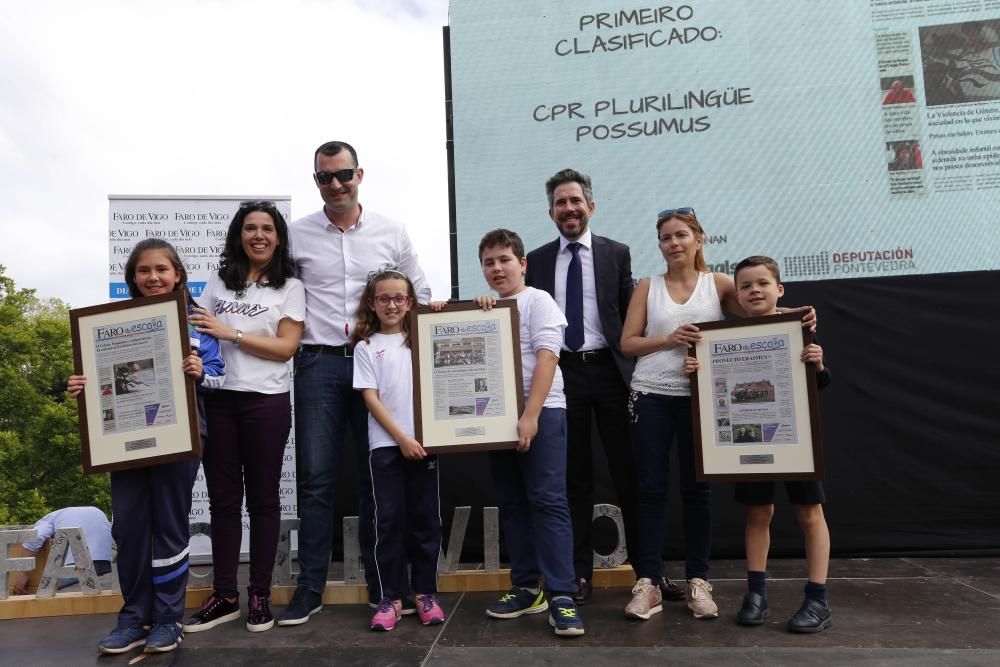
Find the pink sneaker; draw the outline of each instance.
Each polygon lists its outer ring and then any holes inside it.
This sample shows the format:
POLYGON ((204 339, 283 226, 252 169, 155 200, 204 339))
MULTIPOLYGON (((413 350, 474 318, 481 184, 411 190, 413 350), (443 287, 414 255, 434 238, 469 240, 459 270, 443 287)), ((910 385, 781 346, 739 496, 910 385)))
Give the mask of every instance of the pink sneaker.
POLYGON ((376 612, 373 616, 370 624, 370 628, 375 631, 389 631, 393 629, 401 617, 401 605, 387 598, 383 598, 380 602, 376 612))
POLYGON ((445 619, 445 614, 438 601, 436 595, 430 594, 417 596, 417 611, 420 619, 423 625, 435 625, 443 623, 445 619))

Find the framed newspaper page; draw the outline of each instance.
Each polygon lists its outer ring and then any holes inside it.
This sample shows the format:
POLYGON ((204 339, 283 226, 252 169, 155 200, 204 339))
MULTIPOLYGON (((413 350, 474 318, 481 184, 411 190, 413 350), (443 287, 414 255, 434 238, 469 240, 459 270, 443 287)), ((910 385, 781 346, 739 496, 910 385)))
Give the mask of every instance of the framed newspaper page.
POLYGON ((415 437, 429 453, 445 453, 516 448, 518 440, 516 426, 524 406, 519 333, 519 318, 515 299, 497 301, 492 310, 484 311, 473 303, 448 304, 444 310, 435 313, 425 306, 419 306, 409 313, 413 376, 415 437))
POLYGON ((804 346, 812 342, 812 334, 801 327, 801 312, 698 324, 703 339, 688 351, 699 360, 699 371, 691 376, 693 422, 697 479, 701 481, 733 481, 821 479, 824 473, 815 369, 800 360, 804 346))
POLYGON ((82 464, 86 473, 98 473, 201 457, 201 448, 194 384, 182 373, 182 362, 191 349, 183 291, 72 310, 70 316, 75 372, 87 376, 87 383, 78 400, 82 464))

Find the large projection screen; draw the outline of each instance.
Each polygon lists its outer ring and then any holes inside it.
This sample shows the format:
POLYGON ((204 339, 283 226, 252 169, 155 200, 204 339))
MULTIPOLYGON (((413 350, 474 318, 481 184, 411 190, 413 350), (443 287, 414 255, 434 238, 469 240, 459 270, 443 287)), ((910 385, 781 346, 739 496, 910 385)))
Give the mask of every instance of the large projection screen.
POLYGON ((602 0, 553 0, 517 3, 452 2, 449 24, 457 290, 463 299, 485 292, 476 250, 483 232, 503 226, 521 233, 529 250, 557 236, 548 216, 543 182, 558 170, 571 167, 592 175, 597 206, 591 228, 631 246, 636 277, 663 271, 653 226, 659 209, 693 206, 706 232, 706 257, 713 270, 729 272, 746 255, 767 254, 778 259, 785 281, 897 276, 997 269, 999 252, 993 225, 1000 186, 1000 1, 839 0, 835 2, 700 0, 681 5, 639 6, 602 0))

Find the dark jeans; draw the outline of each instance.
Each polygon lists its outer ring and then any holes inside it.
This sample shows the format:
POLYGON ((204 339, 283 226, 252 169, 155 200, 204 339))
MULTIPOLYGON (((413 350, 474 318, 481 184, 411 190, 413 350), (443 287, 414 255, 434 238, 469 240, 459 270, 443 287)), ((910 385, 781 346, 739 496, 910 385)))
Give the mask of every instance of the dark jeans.
POLYGON ((411 592, 424 594, 437 593, 437 568, 442 536, 440 513, 438 458, 432 455, 420 460, 406 460, 399 447, 376 447, 369 455, 374 500, 375 556, 379 598, 400 599, 411 592), (407 577, 407 563, 411 572, 407 577))
POLYGON ((545 577, 545 589, 551 594, 573 595, 577 590, 572 565, 572 530, 566 498, 566 427, 565 410, 558 408, 543 408, 538 421, 538 431, 528 452, 502 451, 490 453, 491 474, 499 500, 502 525, 511 565, 510 577, 513 584, 522 587, 536 587, 541 576, 545 577))
POLYGON ((586 362, 568 357, 559 359, 563 375, 567 403, 568 443, 567 466, 567 491, 574 536, 574 568, 576 577, 591 579, 593 574, 593 549, 592 534, 594 494, 592 439, 592 421, 595 417, 609 472, 625 527, 627 545, 630 555, 635 548, 636 494, 636 477, 630 434, 630 420, 627 408, 628 391, 612 354, 608 353, 595 361, 586 362))
POLYGON ((639 549, 634 565, 638 578, 647 577, 656 582, 662 578, 664 534, 669 471, 669 454, 675 435, 677 443, 679 472, 683 507, 685 550, 686 557, 685 574, 687 579, 696 578, 708 579, 712 529, 711 490, 709 484, 696 482, 690 397, 662 395, 632 392, 630 407, 633 419, 632 430, 639 490, 638 501, 639 549))
POLYGON ((289 393, 273 394, 220 390, 207 397, 207 421, 211 439, 203 460, 210 503, 214 587, 222 595, 229 597, 237 595, 237 575, 242 534, 241 507, 245 491, 250 524, 250 591, 268 596, 280 530, 279 484, 284 451, 291 424, 291 409, 289 393))
POLYGON ((321 594, 325 587, 330 560, 334 527, 334 503, 339 454, 344 444, 345 429, 350 425, 355 446, 359 495, 359 540, 369 590, 377 590, 378 586, 372 552, 373 540, 371 479, 368 464, 367 413, 359 391, 353 390, 353 359, 299 350, 295 362, 295 412, 298 509, 300 524, 298 536, 299 574, 296 584, 321 594))

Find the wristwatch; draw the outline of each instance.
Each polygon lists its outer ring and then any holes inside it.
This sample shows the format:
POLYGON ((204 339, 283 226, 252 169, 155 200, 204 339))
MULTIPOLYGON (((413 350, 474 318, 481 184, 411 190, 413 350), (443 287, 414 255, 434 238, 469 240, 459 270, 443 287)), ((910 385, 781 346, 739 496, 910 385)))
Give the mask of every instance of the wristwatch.
POLYGON ((234 346, 238 347, 242 341, 243 333, 240 329, 236 329, 235 338, 234 336, 233 342, 234 346))

